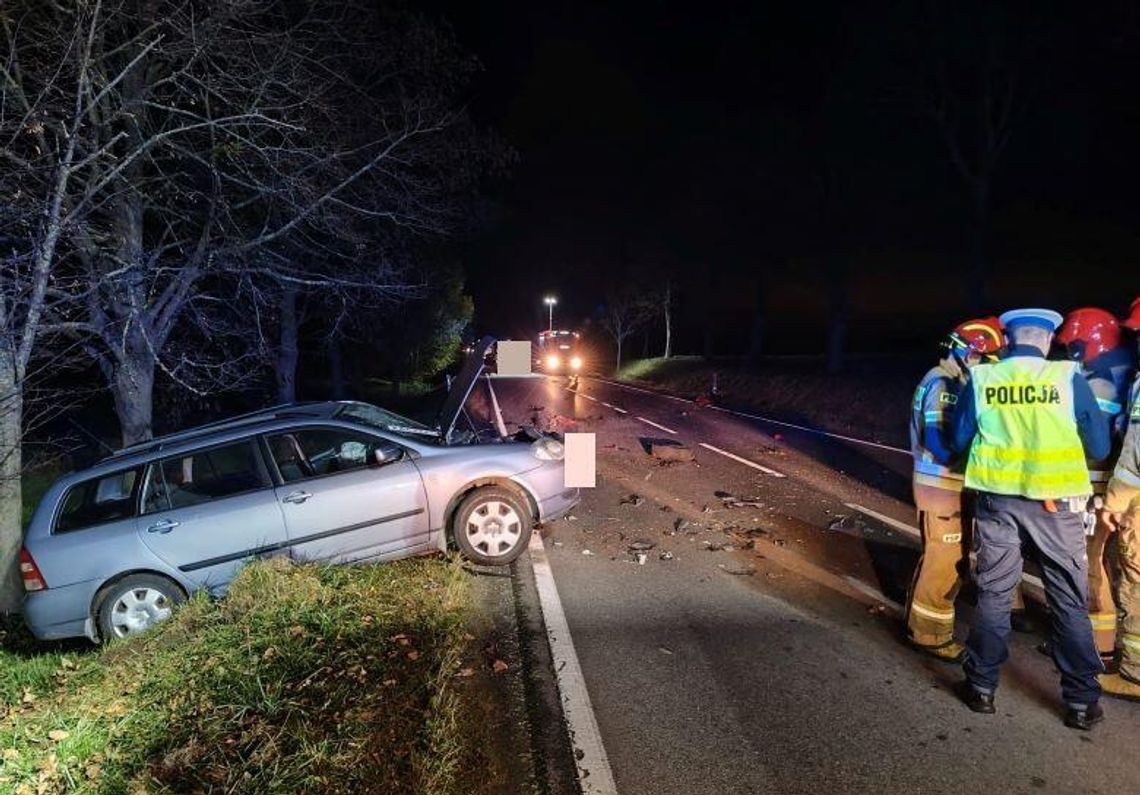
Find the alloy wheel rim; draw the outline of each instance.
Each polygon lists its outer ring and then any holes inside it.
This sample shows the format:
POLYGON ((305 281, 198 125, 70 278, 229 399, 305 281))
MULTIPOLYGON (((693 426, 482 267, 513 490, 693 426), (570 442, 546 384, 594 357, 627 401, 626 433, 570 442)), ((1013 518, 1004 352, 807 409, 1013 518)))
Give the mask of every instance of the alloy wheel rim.
POLYGON ((472 510, 467 519, 465 530, 467 540, 473 549, 489 557, 500 557, 509 554, 518 544, 522 534, 522 522, 518 513, 510 504, 500 500, 489 500, 480 503, 472 510))

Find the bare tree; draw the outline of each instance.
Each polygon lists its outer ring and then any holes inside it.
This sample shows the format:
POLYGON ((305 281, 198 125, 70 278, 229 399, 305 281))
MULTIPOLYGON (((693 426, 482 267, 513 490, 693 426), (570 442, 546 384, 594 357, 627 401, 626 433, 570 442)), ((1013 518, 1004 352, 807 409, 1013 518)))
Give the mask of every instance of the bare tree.
POLYGON ((978 312, 986 306, 991 268, 988 241, 995 179, 1009 141, 1031 105, 1043 67, 1039 55, 1048 36, 1040 20, 1011 15, 1002 4, 983 2, 945 2, 930 0, 921 6, 921 14, 905 33, 912 56, 905 61, 909 101, 933 123, 953 167, 967 189, 971 211, 969 223, 970 267, 965 283, 967 309, 978 312))
POLYGON ((600 323, 605 332, 614 340, 616 350, 615 373, 621 372, 623 347, 626 340, 636 332, 658 308, 634 287, 612 290, 607 299, 601 314, 600 323))
POLYGON ((442 134, 457 122, 448 81, 468 67, 445 36, 416 16, 401 16, 392 27, 363 25, 369 8, 344 0, 315 10, 277 0, 111 0, 48 10, 33 0, 5 4, 10 50, 22 66, 8 78, 14 93, 50 95, 26 123, 46 125, 58 116, 57 108, 75 107, 76 123, 16 182, 15 189, 30 194, 67 162, 77 163, 59 197, 61 207, 51 265, 66 275, 52 286, 67 297, 51 312, 52 327, 83 340, 108 380, 126 443, 150 437, 154 386, 158 372, 194 390, 248 373, 249 367, 202 359, 178 342, 188 322, 213 316, 211 304, 225 300, 226 277, 251 270, 271 281, 305 290, 327 284, 350 288, 358 276, 311 270, 282 252, 328 252, 352 225, 364 221, 410 231, 434 231, 449 209, 444 201, 450 176, 437 167, 454 155, 442 134), (450 58, 445 77, 424 73, 424 63, 450 58), (82 80, 56 80, 60 71, 85 75, 82 80))

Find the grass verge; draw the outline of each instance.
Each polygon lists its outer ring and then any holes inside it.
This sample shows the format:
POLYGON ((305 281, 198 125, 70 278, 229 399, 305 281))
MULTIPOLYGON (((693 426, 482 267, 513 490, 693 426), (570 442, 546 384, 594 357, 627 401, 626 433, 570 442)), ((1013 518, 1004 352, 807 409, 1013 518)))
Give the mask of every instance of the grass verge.
POLYGON ((458 563, 436 559, 416 559, 382 566, 318 567, 273 560, 249 565, 232 584, 225 600, 194 597, 167 622, 141 637, 84 653, 66 649, 32 650, 9 629, 0 656, 0 791, 21 794, 175 792, 280 793, 444 793, 466 791, 484 761, 470 739, 467 676, 462 660, 473 637, 465 633, 470 583, 458 563))

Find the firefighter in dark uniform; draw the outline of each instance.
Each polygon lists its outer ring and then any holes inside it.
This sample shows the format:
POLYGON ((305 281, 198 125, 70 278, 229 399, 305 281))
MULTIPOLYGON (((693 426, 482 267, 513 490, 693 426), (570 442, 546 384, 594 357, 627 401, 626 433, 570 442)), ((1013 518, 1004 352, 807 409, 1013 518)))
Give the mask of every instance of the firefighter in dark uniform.
POLYGON ((975 527, 977 606, 974 625, 967 641, 961 697, 973 711, 993 714, 1001 664, 1007 659, 1012 599, 1021 577, 1023 548, 1039 563, 1052 616, 1051 654, 1060 674, 1066 726, 1086 730, 1103 718, 1098 677, 1103 667, 1095 645, 1087 608, 1088 569, 1083 514, 1092 491, 1085 459, 1102 460, 1110 450, 1109 426, 1075 361, 1050 361, 1046 357, 1062 317, 1049 309, 1021 309, 1000 316, 1009 343, 1001 362, 976 365, 958 403, 954 421, 954 447, 968 455, 964 485, 977 492, 975 527))

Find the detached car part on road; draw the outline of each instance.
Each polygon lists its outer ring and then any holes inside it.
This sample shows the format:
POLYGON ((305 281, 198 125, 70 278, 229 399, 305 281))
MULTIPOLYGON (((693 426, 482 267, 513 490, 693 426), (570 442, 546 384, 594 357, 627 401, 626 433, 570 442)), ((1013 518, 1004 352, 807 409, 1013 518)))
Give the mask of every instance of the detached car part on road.
POLYGON ((302 560, 341 563, 390 560, 457 546, 465 557, 480 564, 508 565, 526 548, 533 526, 566 514, 579 500, 579 490, 565 488, 562 444, 556 436, 533 433, 483 444, 475 432, 455 427, 495 340, 484 338, 454 381, 433 428, 363 402, 335 401, 286 405, 173 434, 121 450, 90 469, 64 476, 49 489, 32 517, 19 558, 26 595, 22 612, 37 638, 51 639, 85 635, 93 640, 128 636, 168 617, 173 606, 200 589, 219 596, 244 562, 258 556, 285 553, 302 560))

